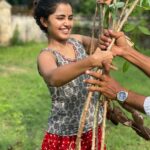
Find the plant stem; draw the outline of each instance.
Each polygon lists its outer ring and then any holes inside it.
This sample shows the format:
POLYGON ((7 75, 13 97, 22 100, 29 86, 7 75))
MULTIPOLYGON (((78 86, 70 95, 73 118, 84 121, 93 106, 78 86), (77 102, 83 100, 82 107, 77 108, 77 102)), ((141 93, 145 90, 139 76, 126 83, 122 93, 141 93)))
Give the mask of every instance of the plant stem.
POLYGON ((94 17, 93 26, 92 31, 92 35, 90 47, 90 53, 91 55, 94 51, 94 44, 95 32, 95 28, 96 24, 95 26, 96 22, 96 18, 98 13, 98 7, 96 3, 96 5, 94 17))
POLYGON ((125 16, 118 27, 117 31, 120 31, 127 20, 129 16, 132 12, 140 0, 135 0, 129 10, 126 14, 125 16))
MULTIPOLYGON (((89 106, 93 92, 89 92, 88 95, 88 96, 84 105, 84 106, 81 116, 80 120, 78 134, 77 132, 76 146, 75 150, 80 150, 81 146, 81 137, 83 130, 85 122, 86 116, 89 106)), ((104 149, 105 135, 106 118, 107 108, 107 103, 109 102, 105 101, 104 104, 104 112, 103 119, 102 134, 102 141, 101 150, 103 150, 104 149)), ((127 20, 129 16, 134 9, 137 4, 139 1, 140 0, 136 0, 131 7, 123 19, 120 23, 120 24, 117 29, 117 31, 120 31, 127 20)), ((110 45, 107 50, 110 50, 112 47, 115 41, 115 39, 113 39, 110 45)), ((103 31, 103 24, 101 27, 103 31)), ((103 9, 103 14, 104 16, 104 12, 105 12, 103 9)), ((96 71, 99 72, 99 71, 100 70, 96 71)))
POLYGON ((94 122, 93 126, 92 139, 92 149, 90 150, 97 150, 98 148, 98 120, 99 108, 100 104, 100 100, 101 99, 97 100, 94 114, 94 122))
POLYGON ((129 0, 126 0, 125 6, 124 7, 121 13, 120 17, 118 21, 117 27, 118 27, 122 19, 122 18, 124 15, 129 2, 129 0))
POLYGON ((101 150, 104 150, 105 139, 105 135, 106 121, 107 109, 107 105, 108 103, 105 99, 104 102, 104 109, 103 118, 102 131, 102 135, 101 142, 102 140, 101 145, 101 150))
POLYGON ((77 132, 76 146, 75 150, 80 150, 80 148, 81 138, 84 126, 86 118, 86 116, 89 106, 93 92, 89 92, 86 102, 85 102, 83 110, 81 116, 80 120, 78 134, 77 132))
MULTIPOLYGON (((117 18, 116 16, 114 20, 113 18, 112 29, 114 29, 115 31, 116 25, 116 21, 117 23, 116 18, 117 18)), ((116 6, 117 0, 113 0, 113 4, 115 5, 115 12, 117 16, 117 10, 116 6)))

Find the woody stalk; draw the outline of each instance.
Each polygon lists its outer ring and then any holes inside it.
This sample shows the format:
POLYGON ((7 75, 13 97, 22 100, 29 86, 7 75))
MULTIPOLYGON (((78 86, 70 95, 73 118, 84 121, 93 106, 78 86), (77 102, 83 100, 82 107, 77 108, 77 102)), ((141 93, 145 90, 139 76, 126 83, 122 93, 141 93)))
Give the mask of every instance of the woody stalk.
MULTIPOLYGON (((112 4, 108 6, 110 6, 117 10, 117 5, 119 5, 119 3, 115 0, 111 3, 111 1, 112 0, 105 0, 105 3, 104 0, 98 0, 96 6, 95 11, 95 15, 93 23, 92 36, 91 45, 90 50, 92 54, 94 50, 94 48, 93 44, 95 25, 95 21, 98 14, 98 8, 100 11, 100 21, 101 21, 99 30, 103 33, 104 27, 104 21, 107 17, 108 19, 108 23, 110 23, 110 20, 112 20, 111 27, 113 27, 113 30, 117 31, 121 31, 122 29, 122 28, 128 19, 128 18, 135 8, 140 0, 136 0, 132 2, 130 6, 129 5, 129 0, 126 0, 126 3, 125 3, 120 16, 118 20, 116 18, 118 17, 114 17, 114 14, 110 12, 109 11, 108 16, 106 16, 106 11, 108 7, 107 5, 110 4, 110 3, 112 4), (99 9, 98 7, 99 5, 99 9)), ((98 120, 97 114, 98 116, 99 104, 102 100, 104 104, 103 122, 102 127, 102 133, 101 150, 104 150, 105 136, 106 118, 108 101, 107 100, 102 94, 99 99, 97 101, 95 113, 95 117, 93 129, 92 145, 92 149, 90 150, 97 150, 98 148, 98 136, 97 138, 98 123, 97 118, 98 120)), ((83 130, 85 124, 86 116, 89 106, 93 92, 89 92, 86 100, 84 106, 81 116, 80 120, 79 125, 76 142, 76 146, 75 150, 81 150, 81 138, 83 130)), ((113 39, 110 45, 107 50, 110 51, 115 41, 115 39, 113 39)), ((96 70, 99 72, 105 73, 103 72, 105 71, 98 69, 96 70)), ((109 26, 110 28, 110 25, 109 26)))

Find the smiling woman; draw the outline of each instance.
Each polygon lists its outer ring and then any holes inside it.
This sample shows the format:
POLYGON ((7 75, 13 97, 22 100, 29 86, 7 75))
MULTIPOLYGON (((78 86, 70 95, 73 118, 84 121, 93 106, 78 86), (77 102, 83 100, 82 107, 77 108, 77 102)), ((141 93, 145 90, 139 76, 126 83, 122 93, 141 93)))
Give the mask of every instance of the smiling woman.
MULTIPOLYGON (((41 51, 38 57, 37 63, 39 72, 42 77, 47 85, 51 95, 52 99, 52 103, 51 116, 49 117, 48 126, 47 132, 44 138, 42 146, 42 150, 66 150, 70 148, 75 150, 75 144, 76 136, 78 129, 79 121, 87 94, 86 85, 83 81, 88 77, 85 73, 86 69, 91 69, 95 67, 100 67, 103 65, 104 61, 108 63, 108 66, 111 62, 113 57, 111 52, 102 51, 98 48, 96 48, 97 44, 97 39, 94 40, 95 51, 92 55, 88 56, 88 48, 91 42, 91 38, 89 37, 77 34, 72 35, 71 31, 73 27, 73 14, 71 5, 69 4, 67 0, 39 0, 36 4, 34 12, 34 17, 37 23, 41 29, 46 33, 48 40, 48 46, 41 51)), ((81 150, 87 150, 91 149, 92 140, 91 137, 91 131, 93 124, 93 119, 96 100, 98 96, 96 93, 93 97, 93 101, 89 108, 81 144, 81 150)), ((101 129, 100 125, 102 120, 101 110, 99 116, 99 139, 101 138, 101 129)), ((99 148, 101 144, 99 140, 99 148)))
POLYGON ((65 40, 69 38, 71 31, 71 30, 73 26, 73 20, 72 9, 70 5, 68 4, 61 4, 60 6, 59 4, 55 12, 56 13, 54 13, 48 17, 48 20, 46 20, 43 18, 41 18, 41 20, 43 24, 48 30, 49 36, 52 37, 53 35, 57 35, 58 36, 54 38, 57 38, 59 40, 65 40))

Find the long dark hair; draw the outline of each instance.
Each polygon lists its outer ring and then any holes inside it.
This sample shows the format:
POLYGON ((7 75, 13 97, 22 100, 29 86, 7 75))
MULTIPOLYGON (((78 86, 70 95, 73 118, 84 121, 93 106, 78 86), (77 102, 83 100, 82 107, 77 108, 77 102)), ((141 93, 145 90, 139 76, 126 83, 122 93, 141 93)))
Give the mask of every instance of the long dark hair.
POLYGON ((54 13, 56 11, 57 5, 62 3, 65 4, 69 4, 69 5, 71 4, 67 1, 69 0, 35 0, 34 3, 34 10, 33 14, 37 24, 39 25, 40 29, 46 33, 46 34, 48 33, 47 28, 43 26, 40 20, 41 16, 42 17, 47 20, 49 16, 50 15, 54 13))

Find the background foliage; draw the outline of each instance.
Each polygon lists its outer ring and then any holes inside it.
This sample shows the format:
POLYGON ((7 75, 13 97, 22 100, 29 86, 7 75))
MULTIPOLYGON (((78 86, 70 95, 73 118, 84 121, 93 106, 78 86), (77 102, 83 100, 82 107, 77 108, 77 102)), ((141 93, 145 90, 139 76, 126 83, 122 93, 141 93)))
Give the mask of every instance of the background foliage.
MULTIPOLYGON (((149 43, 150 37, 149 39, 150 31, 149 21, 150 19, 150 0, 140 0, 140 2, 138 6, 130 17, 128 22, 123 30, 128 34, 136 45, 138 50, 140 47, 148 48, 150 47, 149 43)), ((85 19, 82 20, 83 24, 82 27, 78 22, 75 28, 75 31, 78 31, 83 34, 90 35, 91 37, 91 28, 92 28, 91 24, 93 21, 93 17, 96 4, 95 0, 74 0, 76 1, 69 0, 73 7, 74 13, 75 11, 75 16, 81 16, 85 19), (87 22, 89 23, 84 23, 87 22)), ((32 9, 32 5, 34 0, 7 0, 8 2, 12 4, 14 8, 13 11, 13 12, 17 13, 16 11, 17 9, 19 14, 20 14, 20 12, 27 14, 25 12, 32 9), (17 7, 16 6, 18 6, 18 10, 17 7), (24 11, 22 10, 25 9, 24 11)), ((120 2, 118 1, 123 2, 125 1, 119 0, 116 1, 120 2)), ((135 0, 130 0, 130 2, 133 2, 135 0)))

